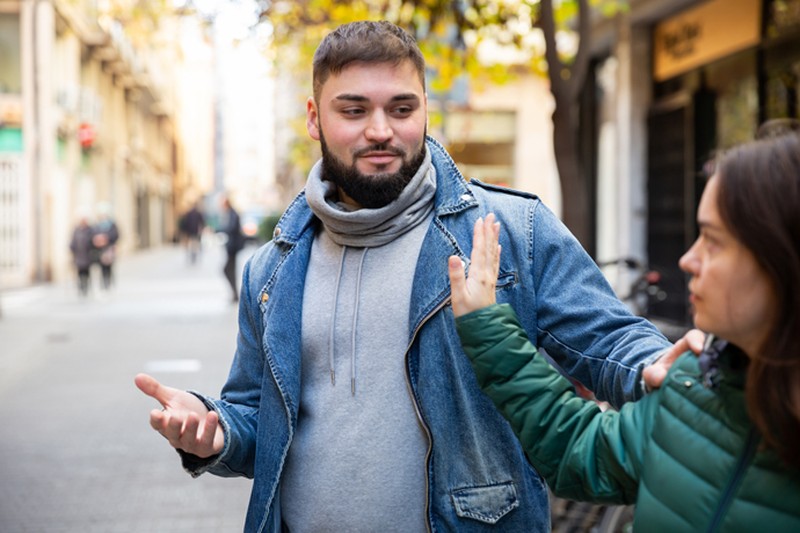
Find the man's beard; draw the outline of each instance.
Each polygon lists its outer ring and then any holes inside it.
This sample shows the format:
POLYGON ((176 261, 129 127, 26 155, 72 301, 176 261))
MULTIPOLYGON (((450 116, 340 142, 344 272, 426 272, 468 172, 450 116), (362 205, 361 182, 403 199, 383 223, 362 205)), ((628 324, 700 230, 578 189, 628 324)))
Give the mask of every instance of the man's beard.
POLYGON ((333 182, 338 188, 362 207, 374 209, 384 207, 398 198, 404 189, 416 174, 425 158, 426 152, 424 141, 419 151, 410 160, 406 160, 406 152, 385 143, 371 145, 357 151, 353 154, 353 164, 349 166, 330 152, 325 141, 324 136, 320 129, 320 139, 322 154, 322 179, 333 182), (374 151, 389 152, 399 156, 403 161, 399 171, 392 173, 381 173, 366 175, 357 170, 355 162, 360 155, 374 151))

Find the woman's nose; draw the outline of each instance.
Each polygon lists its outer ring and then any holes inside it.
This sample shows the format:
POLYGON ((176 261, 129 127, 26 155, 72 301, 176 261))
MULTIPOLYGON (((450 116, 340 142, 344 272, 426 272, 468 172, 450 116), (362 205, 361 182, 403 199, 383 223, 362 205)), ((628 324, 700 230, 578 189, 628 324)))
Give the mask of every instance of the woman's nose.
POLYGON ((682 256, 679 261, 679 267, 685 272, 690 274, 694 274, 696 273, 699 262, 697 255, 695 252, 696 242, 682 256))

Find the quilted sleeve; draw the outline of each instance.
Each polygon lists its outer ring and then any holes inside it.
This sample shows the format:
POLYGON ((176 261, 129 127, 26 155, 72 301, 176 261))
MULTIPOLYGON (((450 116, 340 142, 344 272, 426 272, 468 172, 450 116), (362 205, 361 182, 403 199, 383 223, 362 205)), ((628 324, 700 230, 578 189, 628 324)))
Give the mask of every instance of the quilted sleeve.
POLYGON ((635 502, 648 426, 658 401, 658 393, 649 395, 639 402, 626 404, 621 411, 608 410, 604 412, 593 402, 585 400, 576 395, 571 384, 554 369, 528 340, 511 307, 507 305, 494 305, 456 319, 463 347, 471 362, 481 387, 512 426, 532 464, 543 477, 556 495, 566 498, 604 503, 626 504, 635 502))

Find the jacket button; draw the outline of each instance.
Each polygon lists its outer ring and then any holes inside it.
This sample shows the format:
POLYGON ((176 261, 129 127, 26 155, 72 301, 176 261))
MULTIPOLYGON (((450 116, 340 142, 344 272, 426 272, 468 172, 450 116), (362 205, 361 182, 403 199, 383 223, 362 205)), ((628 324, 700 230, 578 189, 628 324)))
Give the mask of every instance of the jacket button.
POLYGON ((270 296, 266 293, 263 293, 261 296, 261 303, 265 303, 268 301, 269 297, 270 296))
POLYGON ((273 237, 278 237, 281 233, 281 229, 278 227, 274 228, 273 237))
POLYGON ((684 380, 684 385, 686 388, 690 388, 693 384, 694 383, 690 380, 686 380, 685 382, 684 380))

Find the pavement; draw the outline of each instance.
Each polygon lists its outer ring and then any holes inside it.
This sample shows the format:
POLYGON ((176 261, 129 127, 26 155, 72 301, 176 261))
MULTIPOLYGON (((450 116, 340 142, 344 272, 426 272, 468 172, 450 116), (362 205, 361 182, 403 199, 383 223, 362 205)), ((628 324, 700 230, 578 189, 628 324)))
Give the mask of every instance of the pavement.
MULTIPOLYGON (((147 372, 173 387, 198 390, 216 397, 225 379, 235 349, 237 309, 222 273, 225 252, 216 244, 208 244, 198 264, 190 264, 181 246, 148 250, 120 258, 115 266, 115 285, 106 293, 99 288, 98 272, 93 272, 93 288, 88 298, 80 298, 74 281, 0 292, 0 508, 0 532, 90 533, 242 532, 251 480, 204 475, 194 480, 182 470, 177 453, 148 425, 148 412, 158 404, 138 391, 132 380, 138 372, 147 372)), ((239 270, 254 248, 245 248, 239 256, 239 270)))

